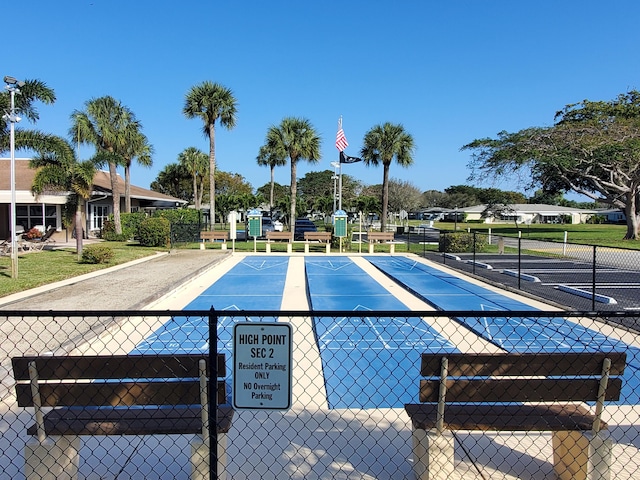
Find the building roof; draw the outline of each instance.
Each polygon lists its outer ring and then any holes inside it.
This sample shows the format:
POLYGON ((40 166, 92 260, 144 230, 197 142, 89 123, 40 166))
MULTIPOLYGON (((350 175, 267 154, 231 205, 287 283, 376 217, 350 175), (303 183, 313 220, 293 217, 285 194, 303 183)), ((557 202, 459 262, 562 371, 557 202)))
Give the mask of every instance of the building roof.
MULTIPOLYGON (((16 191, 25 191, 30 192, 36 170, 29 167, 29 159, 21 158, 15 160, 15 165, 16 191)), ((183 204, 188 202, 174 197, 133 185, 131 185, 131 198, 158 201, 171 202, 183 204)), ((94 177, 94 194, 107 195, 111 195, 111 184, 109 173, 104 171, 97 171, 94 177)), ((10 159, 6 158, 0 158, 0 192, 5 192, 10 190, 10 159)), ((121 195, 124 195, 124 179, 118 174, 118 188, 121 195)))
MULTIPOLYGON (((596 213, 596 210, 591 210, 560 206, 556 205, 536 204, 508 204, 505 206, 515 213, 520 214, 529 214, 552 215, 576 213, 587 214, 592 214, 596 213)), ((468 213, 481 213, 485 211, 488 205, 476 205, 464 208, 459 208, 460 211, 468 213)))

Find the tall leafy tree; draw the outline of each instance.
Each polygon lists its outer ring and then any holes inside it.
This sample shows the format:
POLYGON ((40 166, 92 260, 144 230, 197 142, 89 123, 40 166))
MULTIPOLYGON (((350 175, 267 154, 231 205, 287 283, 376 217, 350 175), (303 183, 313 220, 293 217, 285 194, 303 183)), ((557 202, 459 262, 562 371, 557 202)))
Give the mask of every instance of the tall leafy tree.
POLYGON ((389 184, 389 204, 394 211, 398 212, 402 210, 409 212, 417 210, 420 205, 422 192, 412 182, 398 179, 391 178, 389 184))
POLYGON ((361 195, 356 198, 354 204, 358 211, 362 213, 365 219, 371 214, 377 214, 381 212, 380 196, 361 195))
POLYGON ((122 228, 120 218, 120 191, 117 179, 117 167, 126 165, 125 157, 132 132, 139 128, 139 124, 132 111, 111 96, 107 96, 88 100, 83 111, 74 111, 71 116, 72 126, 68 132, 71 137, 77 137, 79 142, 93 145, 96 149, 96 154, 93 159, 96 164, 108 164, 112 191, 114 223, 116 234, 122 234, 122 228))
POLYGON ((151 190, 175 197, 184 200, 189 201, 193 200, 192 179, 188 171, 184 165, 177 163, 172 163, 165 166, 159 173, 155 180, 151 182, 150 187, 151 190))
POLYGON ((215 141, 215 125, 217 120, 223 128, 231 129, 235 127, 236 122, 237 102, 231 90, 217 83, 206 81, 191 88, 187 93, 183 111, 184 115, 188 118, 200 118, 203 123, 203 133, 209 140, 209 163, 210 217, 215 223, 215 178, 216 164, 215 141))
MULTIPOLYGON (((45 104, 53 104, 56 99, 54 90, 50 88, 43 82, 39 80, 25 80, 25 85, 20 88, 20 93, 14 96, 14 103, 17 115, 28 120, 32 123, 36 123, 39 118, 39 113, 36 107, 36 102, 41 102, 45 104)), ((41 147, 43 143, 50 140, 52 136, 36 131, 23 128, 16 126, 15 133, 15 149, 33 149, 41 147)), ((10 148, 10 124, 5 116, 1 114, 0 119, 0 152, 8 151, 10 148)), ((3 88, 0 92, 0 112, 4 113, 9 111, 11 106, 10 93, 3 88)), ((51 146, 55 149, 55 144, 51 146)))
POLYGON ((286 156, 280 151, 270 150, 268 146, 265 145, 260 148, 257 160, 258 165, 263 166, 268 166, 270 169, 270 188, 269 201, 270 213, 273 210, 275 203, 274 204, 275 176, 274 178, 275 167, 286 165, 287 161, 286 156))
POLYGON ((270 127, 267 133, 265 144, 265 148, 279 157, 288 157, 290 162, 291 170, 290 198, 291 202, 290 209, 290 228, 292 228, 296 217, 297 183, 297 163, 301 160, 306 160, 311 163, 317 163, 320 158, 320 138, 309 120, 302 118, 288 117, 283 119, 280 125, 270 127))
POLYGON ((333 196, 326 196, 324 197, 316 197, 312 203, 312 207, 314 211, 322 213, 324 223, 327 223, 327 218, 330 217, 333 211, 334 200, 333 196))
POLYGON ((250 183, 241 175, 237 173, 232 173, 224 171, 218 170, 215 175, 216 181, 216 195, 225 194, 230 194, 234 195, 243 194, 252 194, 253 189, 250 183))
POLYGON ((189 147, 179 154, 178 159, 179 163, 188 171, 192 178, 193 184, 193 197, 195 209, 200 211, 204 188, 204 178, 208 175, 209 167, 209 158, 206 154, 195 147, 189 147))
MULTIPOLYGON (((271 197, 271 191, 273 191, 273 195, 272 214, 273 215, 275 210, 278 210, 277 206, 280 204, 280 200, 284 197, 289 195, 289 186, 279 184, 276 182, 272 185, 269 183, 257 188, 256 191, 257 194, 266 199, 271 197)), ((287 209, 289 206, 287 203, 287 209)))
POLYGON ((413 137, 407 133, 402 125, 387 122, 381 125, 375 126, 365 134, 361 151, 361 156, 367 166, 377 166, 382 163, 383 169, 382 199, 381 230, 385 232, 388 212, 389 194, 389 172, 390 166, 394 158, 399 165, 403 167, 407 167, 413 164, 413 155, 415 147, 413 137))
POLYGON ((514 133, 500 132, 497 138, 477 139, 461 148, 473 151, 470 167, 472 171, 471 178, 478 179, 507 175, 515 176, 523 170, 532 186, 540 185, 549 193, 572 191, 586 196, 596 201, 622 209, 625 213, 627 224, 625 239, 639 239, 640 220, 640 91, 629 91, 608 102, 585 100, 579 103, 567 105, 564 109, 556 113, 556 123, 550 127, 532 127, 514 133))
POLYGON ((77 160, 73 147, 64 139, 54 136, 49 136, 46 140, 37 150, 37 154, 30 162, 30 167, 37 169, 32 186, 33 193, 37 195, 48 192, 60 192, 73 194, 75 202, 75 216, 74 220, 76 236, 76 244, 78 259, 82 257, 83 243, 83 223, 82 214, 86 200, 90 198, 93 184, 93 180, 96 170, 95 165, 90 161, 81 162, 77 160))

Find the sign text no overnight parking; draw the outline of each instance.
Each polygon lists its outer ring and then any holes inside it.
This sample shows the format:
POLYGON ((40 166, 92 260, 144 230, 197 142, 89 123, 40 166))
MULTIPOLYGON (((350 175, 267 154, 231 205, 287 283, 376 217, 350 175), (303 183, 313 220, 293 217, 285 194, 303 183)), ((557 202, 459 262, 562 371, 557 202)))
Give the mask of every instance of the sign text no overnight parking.
POLYGON ((234 325, 234 345, 233 404, 236 409, 268 409, 285 410, 291 407, 291 389, 292 375, 291 371, 292 343, 291 326, 286 323, 266 323, 245 322, 234 325))

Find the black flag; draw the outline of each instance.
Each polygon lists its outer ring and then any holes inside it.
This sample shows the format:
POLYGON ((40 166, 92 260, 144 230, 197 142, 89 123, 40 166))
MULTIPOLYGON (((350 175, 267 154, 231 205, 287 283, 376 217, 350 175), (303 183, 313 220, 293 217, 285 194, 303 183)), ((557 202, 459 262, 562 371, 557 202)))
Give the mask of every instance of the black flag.
POLYGON ((344 163, 346 164, 350 163, 354 163, 362 161, 362 159, 361 158, 348 156, 346 155, 341 151, 340 154, 340 163, 344 163))

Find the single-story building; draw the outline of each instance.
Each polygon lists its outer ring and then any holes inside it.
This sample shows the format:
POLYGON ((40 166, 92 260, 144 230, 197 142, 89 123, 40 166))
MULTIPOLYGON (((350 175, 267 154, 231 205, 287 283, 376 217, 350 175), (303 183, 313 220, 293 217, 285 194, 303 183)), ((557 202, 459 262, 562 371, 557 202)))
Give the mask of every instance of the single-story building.
MULTIPOLYGON (((62 214, 68 193, 35 195, 30 190, 37 170, 29 168, 29 159, 21 158, 15 160, 16 223, 26 231, 38 225, 46 227, 52 226, 59 231, 63 229, 62 214)), ((86 220, 85 231, 89 233, 99 231, 103 224, 113 212, 111 183, 108 171, 98 171, 94 177, 93 190, 90 198, 86 203, 85 216, 86 220)), ((131 185, 131 197, 132 211, 142 211, 151 212, 157 209, 172 209, 185 205, 186 201, 136 186, 131 185)), ((0 239, 10 238, 11 184, 11 163, 9 158, 0 158, 0 239)), ((121 194, 121 211, 124 211, 124 180, 118 175, 118 188, 121 194)))
POLYGON ((603 217, 606 223, 619 224, 626 224, 626 215, 621 209, 617 208, 611 208, 609 209, 600 209, 596 210, 598 217, 603 217))
POLYGON ((520 224, 539 223, 568 223, 575 224, 584 223, 598 212, 595 210, 588 210, 554 205, 536 204, 509 204, 493 213, 486 205, 479 205, 463 208, 458 208, 457 211, 464 213, 467 221, 483 221, 487 223, 502 222, 500 223, 513 222, 520 224))

